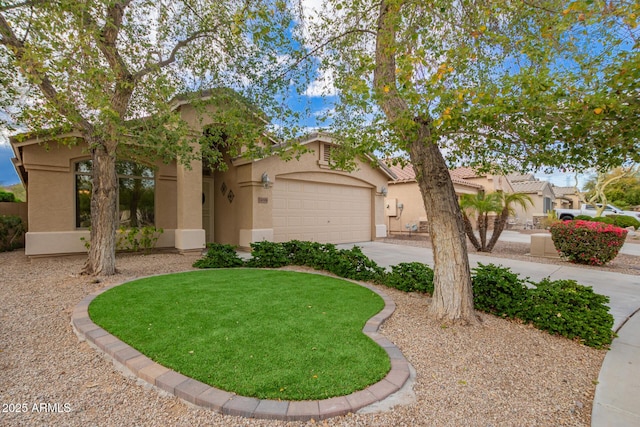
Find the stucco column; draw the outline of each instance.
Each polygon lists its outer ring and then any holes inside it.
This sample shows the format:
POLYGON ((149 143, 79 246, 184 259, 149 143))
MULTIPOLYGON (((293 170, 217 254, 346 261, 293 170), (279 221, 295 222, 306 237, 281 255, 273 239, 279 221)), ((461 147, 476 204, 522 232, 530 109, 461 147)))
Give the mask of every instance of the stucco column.
POLYGON ((185 165, 178 162, 177 167, 177 228, 175 231, 175 247, 181 251, 196 250, 204 248, 206 240, 205 231, 202 226, 202 163, 199 159, 191 162, 190 169, 185 165))

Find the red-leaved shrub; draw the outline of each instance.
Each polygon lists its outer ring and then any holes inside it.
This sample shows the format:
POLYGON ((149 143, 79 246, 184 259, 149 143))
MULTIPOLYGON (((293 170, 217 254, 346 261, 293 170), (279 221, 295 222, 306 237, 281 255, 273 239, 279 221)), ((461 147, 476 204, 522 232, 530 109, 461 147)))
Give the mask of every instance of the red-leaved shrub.
POLYGON ((562 222, 552 225, 550 229, 555 247, 562 256, 575 263, 593 265, 603 265, 615 258, 625 241, 627 230, 621 228, 614 225, 582 220, 562 222))

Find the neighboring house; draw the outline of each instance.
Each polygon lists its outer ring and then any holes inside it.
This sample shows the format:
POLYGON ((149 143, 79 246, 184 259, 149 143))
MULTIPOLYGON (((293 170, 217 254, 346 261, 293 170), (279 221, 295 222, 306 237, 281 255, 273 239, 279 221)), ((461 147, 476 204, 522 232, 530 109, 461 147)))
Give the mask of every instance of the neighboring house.
POLYGON ((578 189, 575 187, 561 187, 553 185, 552 184, 552 188, 555 195, 555 208, 566 209, 579 209, 581 201, 578 189))
MULTIPOLYGON (((524 209, 518 205, 514 206, 514 212, 509 221, 509 227, 533 227, 560 203, 567 206, 579 206, 579 198, 575 187, 555 187, 547 181, 539 181, 533 174, 515 175, 507 176, 477 173, 471 168, 463 167, 449 170, 457 196, 467 194, 490 193, 500 191, 508 193, 524 193, 531 197, 533 204, 524 209)), ((412 165, 402 166, 390 166, 391 170, 398 178, 389 182, 388 196, 385 200, 385 213, 387 217, 387 225, 390 232, 402 232, 413 231, 426 232, 427 219, 422 199, 412 165)))
POLYGON ((475 172, 472 168, 463 167, 450 170, 451 177, 460 179, 465 183, 470 183, 480 185, 486 193, 489 193, 503 191, 507 193, 513 192, 513 189, 508 178, 503 175, 484 174, 475 172))
MULTIPOLYGON (((423 201, 416 179, 413 168, 410 164, 403 167, 397 165, 388 167, 397 178, 388 182, 388 192, 385 202, 385 214, 387 218, 387 225, 389 232, 394 233, 412 231, 427 232, 427 219, 423 201)), ((500 187, 508 183, 503 177, 491 176, 479 176, 467 168, 461 168, 450 171, 452 181, 457 195, 466 194, 476 194, 485 190, 484 184, 491 188, 500 187)))
POLYGON ((526 194, 532 199, 532 205, 528 205, 526 210, 519 206, 514 206, 515 215, 519 223, 528 224, 535 226, 541 218, 546 217, 549 212, 553 211, 556 198, 552 184, 547 181, 542 181, 538 180, 532 175, 510 175, 508 177, 514 192, 526 194))
MULTIPOLYGON (((203 249, 208 242, 225 243, 247 247, 253 242, 262 240, 283 241, 294 239, 336 243, 369 241, 386 235, 383 196, 388 181, 395 176, 382 164, 375 168, 370 161, 358 161, 358 170, 350 172, 330 169, 330 151, 334 141, 329 135, 312 134, 301 142, 310 150, 298 160, 284 161, 277 156, 253 160, 242 158, 226 159, 228 169, 223 172, 210 170, 197 161, 189 168, 174 161, 170 163, 122 160, 118 163, 119 183, 119 221, 126 226, 152 225, 165 229, 156 246, 186 251, 203 249)), ((82 238, 88 239, 90 222, 91 163, 86 144, 76 135, 65 135, 78 140, 74 146, 64 146, 42 136, 11 138, 16 169, 27 190, 29 228, 26 237, 26 255, 39 256, 85 252, 82 238)), ((193 109, 181 104, 180 110, 185 120, 195 124, 193 109)), ((202 133, 202 129, 194 129, 194 137, 202 133)))

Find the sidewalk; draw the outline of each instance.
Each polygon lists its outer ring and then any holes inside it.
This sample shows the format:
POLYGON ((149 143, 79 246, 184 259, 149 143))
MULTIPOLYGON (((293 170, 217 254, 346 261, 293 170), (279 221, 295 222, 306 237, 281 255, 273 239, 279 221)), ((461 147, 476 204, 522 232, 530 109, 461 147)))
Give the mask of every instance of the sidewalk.
MULTIPOLYGON (((640 426, 640 314, 633 316, 640 308, 640 276, 619 274, 590 269, 575 267, 571 265, 540 264, 531 262, 470 254, 469 258, 472 269, 479 263, 488 264, 500 264, 511 269, 515 272, 534 281, 539 281, 547 276, 553 279, 573 279, 582 285, 591 286, 595 292, 610 297, 610 311, 614 318, 614 329, 618 334, 605 358, 599 377, 593 404, 592 427, 607 427, 640 426)), ((357 244, 367 256, 386 267, 400 263, 418 261, 433 266, 433 255, 431 249, 377 242, 364 242, 357 244)), ((504 239, 521 238, 508 233, 504 239)), ((344 244, 340 248, 351 248, 353 244, 344 244)))

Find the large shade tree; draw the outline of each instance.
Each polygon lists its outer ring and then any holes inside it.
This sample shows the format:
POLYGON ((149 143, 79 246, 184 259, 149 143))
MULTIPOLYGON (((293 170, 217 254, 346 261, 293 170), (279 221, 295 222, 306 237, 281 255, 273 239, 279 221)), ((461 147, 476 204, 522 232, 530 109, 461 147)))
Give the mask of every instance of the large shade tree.
POLYGON ((115 242, 117 203, 116 157, 154 156, 165 160, 178 159, 185 163, 204 154, 214 166, 222 160, 219 148, 231 149, 241 144, 258 149, 257 138, 264 126, 263 113, 284 117, 281 88, 290 84, 280 68, 293 47, 290 9, 287 1, 139 0, 8 0, 0 3, 0 105, 3 109, 0 120, 5 127, 17 126, 26 131, 44 131, 63 142, 73 143, 77 139, 59 136, 80 137, 87 143, 93 166, 93 188, 91 204, 91 248, 85 269, 86 273, 107 275, 115 272, 115 242), (213 110, 199 105, 202 122, 223 124, 226 129, 209 132, 202 150, 190 143, 189 125, 182 121, 174 105, 186 100, 184 93, 206 94, 190 100, 194 102, 214 98, 213 103, 225 106, 224 111, 217 109, 217 116, 205 119, 204 112, 213 110), (260 113, 251 108, 251 104, 260 106, 260 113), (209 90, 222 87, 234 90, 209 90))
POLYGON ((634 4, 623 2, 575 1, 464 1, 364 0, 354 1, 330 0, 323 11, 309 18, 307 28, 314 42, 312 51, 320 57, 327 76, 332 74, 340 100, 330 115, 337 134, 344 137, 340 166, 347 168, 355 153, 377 150, 389 158, 400 157, 413 165, 429 221, 435 261, 434 293, 429 314, 436 319, 459 323, 476 324, 462 217, 447 165, 463 163, 480 169, 527 170, 544 166, 582 168, 595 164, 619 164, 639 156, 637 130, 633 124, 637 116, 637 53, 634 4))

